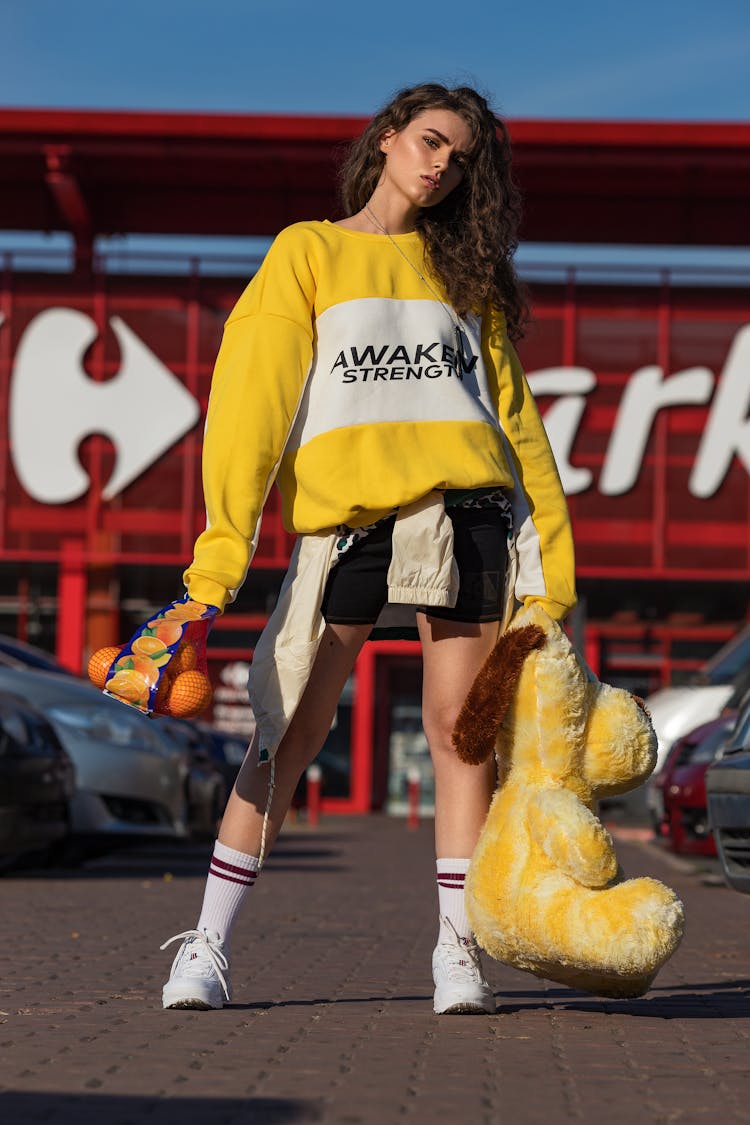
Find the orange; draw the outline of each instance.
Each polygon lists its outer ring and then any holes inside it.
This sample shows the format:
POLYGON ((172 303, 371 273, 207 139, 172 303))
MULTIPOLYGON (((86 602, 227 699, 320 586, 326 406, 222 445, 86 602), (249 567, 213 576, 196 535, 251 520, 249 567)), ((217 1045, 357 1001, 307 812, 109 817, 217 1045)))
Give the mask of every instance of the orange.
POLYGON ((89 678, 94 685, 100 688, 104 687, 109 669, 111 665, 116 658, 120 651, 120 646, 106 646, 95 651, 90 658, 87 669, 89 678))
POLYGON ((205 604, 196 601, 190 600, 180 607, 185 614, 187 619, 198 619, 204 614, 207 608, 205 604))
POLYGON ((131 646, 133 653, 150 657, 159 656, 165 651, 166 647, 165 643, 156 636, 144 635, 135 639, 131 646))
POLYGON ((163 619, 152 623, 151 627, 153 628, 155 636, 167 646, 169 646, 179 641, 182 634, 182 625, 177 621, 172 621, 163 619))
POLYGON ((195 669, 197 662, 197 657, 195 647, 189 642, 183 642, 173 655, 169 665, 170 674, 175 675, 185 671, 195 669))
POLYGON ((190 670, 181 673, 176 677, 168 696, 168 705, 171 714, 180 717, 194 717, 203 712, 210 704, 212 697, 212 689, 209 679, 201 672, 194 670, 190 670))
POLYGON ((149 683, 155 683, 158 675, 158 669, 168 663, 170 659, 170 653, 165 649, 159 653, 151 656, 145 656, 137 651, 130 653, 126 652, 118 657, 114 665, 115 670, 129 670, 138 669, 142 672, 149 683))
POLYGON ((145 681, 151 686, 155 685, 159 677, 159 669, 157 661, 148 657, 136 656, 133 659, 133 666, 135 670, 142 674, 145 681))
POLYGON ((182 603, 167 610, 164 616, 169 619, 181 621, 187 621, 199 619, 206 612, 206 606, 202 603, 190 601, 186 603, 182 603))
POLYGON ((149 693, 149 686, 141 673, 134 669, 117 671, 107 685, 107 691, 124 701, 143 709, 147 704, 149 693))
POLYGON ((166 672, 163 672, 159 684, 153 703, 153 708, 157 713, 164 714, 171 714, 168 703, 168 697, 173 684, 173 677, 166 672))

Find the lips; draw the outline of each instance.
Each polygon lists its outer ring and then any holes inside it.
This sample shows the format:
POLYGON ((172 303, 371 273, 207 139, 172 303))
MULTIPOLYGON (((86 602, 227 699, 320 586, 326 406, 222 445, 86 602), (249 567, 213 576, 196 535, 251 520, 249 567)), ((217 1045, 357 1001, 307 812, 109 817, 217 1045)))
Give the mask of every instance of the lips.
POLYGON ((421 177, 424 183, 433 190, 437 190, 439 187, 439 180, 433 177, 426 175, 422 175, 421 177))

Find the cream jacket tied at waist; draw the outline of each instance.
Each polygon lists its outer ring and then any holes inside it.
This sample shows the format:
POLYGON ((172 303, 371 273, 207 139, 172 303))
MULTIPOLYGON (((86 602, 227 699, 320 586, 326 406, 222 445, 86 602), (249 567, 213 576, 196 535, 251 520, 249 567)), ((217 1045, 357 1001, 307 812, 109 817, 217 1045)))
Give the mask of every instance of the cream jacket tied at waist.
MULTIPOLYGON (((255 648, 248 681, 250 700, 257 724, 260 762, 273 757, 303 695, 325 626, 321 606, 326 583, 335 560, 336 532, 299 536, 275 608, 255 648)), ((454 607, 459 587, 458 569, 453 556, 453 524, 445 510, 442 492, 435 491, 418 501, 400 509, 392 531, 393 554, 388 574, 389 602, 377 624, 395 624, 389 603, 398 603, 401 607, 429 606, 454 607)), ((512 606, 506 608, 506 620, 510 615, 512 606)), ((512 591, 514 582, 508 581, 507 588, 512 591)))

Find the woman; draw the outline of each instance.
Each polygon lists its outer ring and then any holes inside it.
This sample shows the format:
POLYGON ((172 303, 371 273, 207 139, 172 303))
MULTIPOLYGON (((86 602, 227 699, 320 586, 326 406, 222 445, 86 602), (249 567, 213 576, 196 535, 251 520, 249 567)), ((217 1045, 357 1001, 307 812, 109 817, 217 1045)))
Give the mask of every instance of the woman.
POLYGON ((423 720, 434 767, 439 931, 433 962, 436 1013, 493 1012, 495 1006, 463 906, 463 880, 495 787, 495 762, 478 767, 462 765, 450 744, 454 721, 474 678, 493 646, 510 600, 537 600, 559 620, 575 603, 573 552, 567 508, 548 441, 510 340, 520 335, 526 308, 512 262, 519 211, 505 129, 475 90, 429 84, 402 91, 370 124, 351 150, 342 174, 346 219, 298 223, 281 232, 227 322, 212 385, 204 447, 204 487, 209 520, 184 578, 190 598, 223 610, 243 581, 253 552, 263 503, 275 478, 282 491, 285 525, 300 536, 276 611, 254 657, 250 696, 260 726, 226 808, 196 929, 185 932, 162 997, 165 1008, 218 1008, 229 998, 228 949, 232 924, 283 821, 300 776, 321 748, 354 660, 390 601, 414 611, 423 654, 423 720))

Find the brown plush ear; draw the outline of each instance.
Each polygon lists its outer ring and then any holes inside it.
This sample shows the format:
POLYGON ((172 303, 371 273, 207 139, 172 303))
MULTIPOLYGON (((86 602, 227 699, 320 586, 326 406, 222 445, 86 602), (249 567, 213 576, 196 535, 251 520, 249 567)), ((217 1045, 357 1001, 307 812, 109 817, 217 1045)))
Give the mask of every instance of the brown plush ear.
POLYGON ((545 630, 535 625, 528 625, 503 634, 477 676, 460 711, 451 739, 460 759, 469 764, 478 764, 487 760, 494 750, 497 733, 509 706, 525 660, 532 651, 543 648, 546 642, 545 630))
POLYGON ((640 697, 632 693, 631 692, 632 699, 649 720, 651 720, 652 716, 646 705, 645 701, 640 697))

